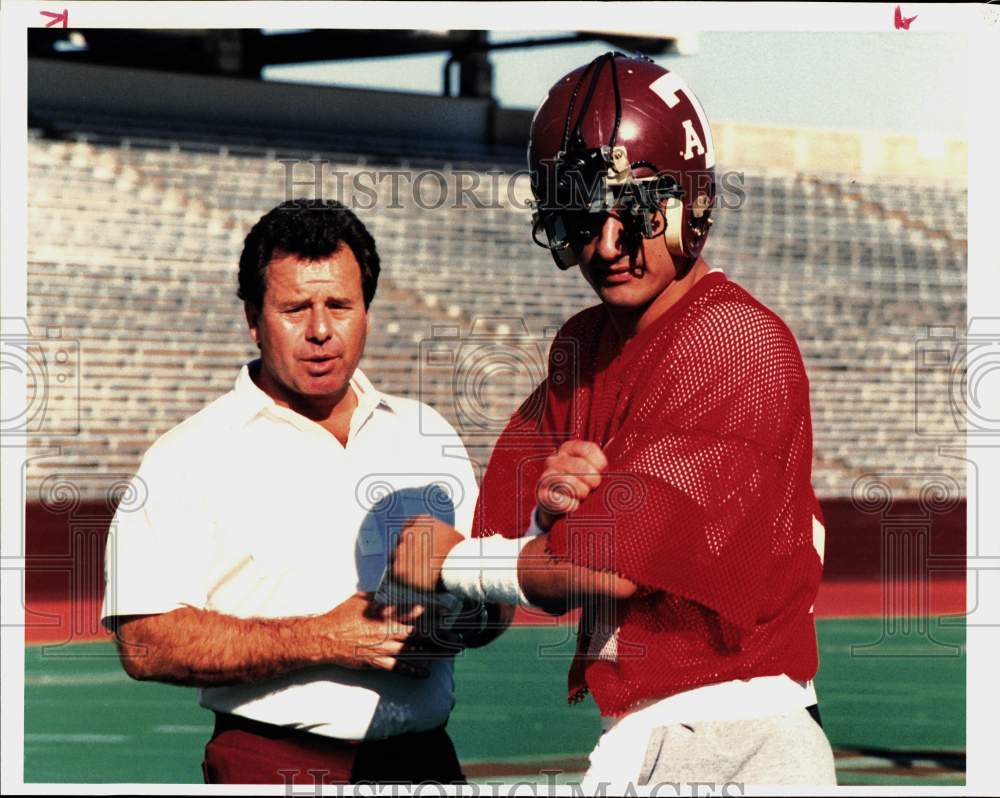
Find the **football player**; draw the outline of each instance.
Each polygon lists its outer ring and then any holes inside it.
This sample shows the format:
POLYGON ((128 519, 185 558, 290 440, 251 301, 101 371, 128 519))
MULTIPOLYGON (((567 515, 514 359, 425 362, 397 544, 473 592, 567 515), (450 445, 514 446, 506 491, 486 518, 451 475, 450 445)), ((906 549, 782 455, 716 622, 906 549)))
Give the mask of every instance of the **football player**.
POLYGON ((584 784, 718 783, 835 784, 832 750, 819 722, 812 680, 818 665, 813 606, 821 576, 823 526, 811 483, 812 437, 808 380, 795 339, 780 318, 702 256, 716 196, 715 155, 711 132, 701 104, 678 76, 647 59, 608 52, 556 82, 533 118, 528 155, 535 201, 534 236, 561 269, 578 268, 601 302, 566 321, 552 345, 548 377, 516 412, 498 441, 484 477, 471 541, 426 518, 412 523, 395 554, 394 576, 421 589, 445 589, 465 599, 532 606, 554 614, 582 607, 577 653, 569 674, 571 701, 592 694, 604 721, 584 784))

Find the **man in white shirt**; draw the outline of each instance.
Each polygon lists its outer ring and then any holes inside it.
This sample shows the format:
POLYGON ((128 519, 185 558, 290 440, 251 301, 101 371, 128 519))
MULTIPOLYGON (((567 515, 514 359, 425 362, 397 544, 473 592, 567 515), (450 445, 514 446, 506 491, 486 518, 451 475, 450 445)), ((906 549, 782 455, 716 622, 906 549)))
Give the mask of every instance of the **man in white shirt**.
MULTIPOLYGON (((366 781, 462 781, 462 773, 445 727, 453 702, 453 657, 441 655, 440 604, 376 601, 388 558, 404 520, 415 515, 432 515, 468 535, 478 488, 463 446, 449 423, 425 404, 380 393, 357 367, 364 348, 380 265, 374 241, 356 215, 339 204, 292 200, 268 212, 248 234, 240 261, 238 293, 261 358, 242 367, 232 390, 159 438, 145 455, 133 487, 147 496, 139 511, 117 513, 108 538, 103 623, 116 632, 122 664, 132 678, 200 687, 200 703, 216 713, 216 730, 207 747, 203 767, 206 783, 336 783, 366 781)), ((491 635, 504 625, 491 623, 491 635)))

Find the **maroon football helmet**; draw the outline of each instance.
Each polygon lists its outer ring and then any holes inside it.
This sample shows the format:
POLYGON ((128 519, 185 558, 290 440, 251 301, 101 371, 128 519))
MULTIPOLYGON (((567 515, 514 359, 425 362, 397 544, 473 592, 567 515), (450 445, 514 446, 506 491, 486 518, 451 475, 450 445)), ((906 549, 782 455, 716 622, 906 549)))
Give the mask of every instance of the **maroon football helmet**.
POLYGON ((534 116, 531 127, 528 156, 535 211, 533 233, 534 241, 550 249, 558 266, 564 270, 578 263, 571 243, 596 236, 608 210, 614 208, 632 236, 650 238, 662 235, 673 258, 689 266, 701 252, 711 224, 710 211, 715 199, 715 156, 710 127, 699 101, 678 76, 644 57, 628 57, 620 53, 607 53, 563 77, 552 88, 534 116), (658 215, 665 224, 654 224, 658 215))

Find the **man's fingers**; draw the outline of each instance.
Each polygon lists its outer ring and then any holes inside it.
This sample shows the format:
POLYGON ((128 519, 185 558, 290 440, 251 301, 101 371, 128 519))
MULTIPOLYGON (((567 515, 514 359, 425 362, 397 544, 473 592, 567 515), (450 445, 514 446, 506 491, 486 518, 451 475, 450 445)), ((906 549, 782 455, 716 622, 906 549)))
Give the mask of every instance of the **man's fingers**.
POLYGON ((602 450, 597 444, 590 441, 576 440, 566 441, 560 448, 560 452, 574 457, 578 457, 585 460, 596 468, 597 471, 602 471, 607 467, 608 463, 607 459, 602 450))
POLYGON ((406 646, 405 639, 400 639, 390 638, 372 646, 373 653, 377 651, 381 655, 389 655, 396 657, 403 651, 406 646))
POLYGON ((538 498, 538 503, 541 508, 558 516, 574 512, 580 507, 580 501, 574 497, 563 494, 545 492, 540 494, 538 498))
POLYGON ((600 470, 591 462, 582 458, 576 457, 565 458, 559 467, 567 474, 576 477, 584 482, 592 489, 598 487, 601 481, 600 470))
POLYGON ((404 623, 411 624, 424 615, 426 611, 426 606, 419 604, 414 604, 403 614, 397 619, 404 623))
POLYGON ((416 678, 426 678, 430 675, 427 667, 415 662, 402 660, 394 657, 384 656, 380 656, 374 658, 369 661, 373 668, 389 671, 416 678))
POLYGON ((429 670, 426 665, 413 661, 397 659, 392 670, 399 673, 416 678, 425 678, 429 677, 429 670))
POLYGON ((415 661, 402 659, 392 656, 381 655, 373 657, 367 661, 371 668, 398 673, 416 678, 427 678, 429 675, 429 670, 425 665, 415 661))
POLYGON ((397 660, 393 657, 389 656, 377 656, 369 659, 368 663, 371 668, 380 669, 390 671, 394 670, 397 664, 397 660))
POLYGON ((607 466, 607 459, 599 446, 593 442, 576 439, 566 442, 554 453, 547 458, 543 475, 539 482, 536 500, 543 509, 554 514, 567 514, 577 510, 581 502, 601 485, 601 473, 607 466))
POLYGON ((578 506, 580 501, 588 496, 591 490, 588 484, 575 475, 564 474, 566 475, 553 475, 545 479, 539 487, 537 501, 550 510, 564 513, 574 511, 578 506))
POLYGON ((412 636, 416 627, 412 625, 398 622, 394 622, 388 625, 387 630, 388 639, 396 641, 403 641, 412 636))
POLYGON ((423 615, 426 611, 426 606, 419 604, 405 605, 387 604, 382 606, 382 618, 387 621, 393 620, 402 623, 411 623, 423 615))
POLYGON ((392 647, 401 646, 403 642, 414 634, 416 626, 402 622, 397 619, 384 620, 381 625, 370 626, 365 632, 367 640, 372 642, 364 644, 367 647, 388 650, 392 647))

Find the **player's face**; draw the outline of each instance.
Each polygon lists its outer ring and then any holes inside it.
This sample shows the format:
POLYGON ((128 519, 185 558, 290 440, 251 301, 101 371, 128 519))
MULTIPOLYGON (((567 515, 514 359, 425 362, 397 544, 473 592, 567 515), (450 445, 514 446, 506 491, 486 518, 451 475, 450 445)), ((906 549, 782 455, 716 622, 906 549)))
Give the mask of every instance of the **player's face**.
POLYGON ((640 310, 648 306, 669 286, 676 276, 676 269, 662 235, 649 239, 628 235, 622 223, 613 212, 606 216, 597 235, 589 240, 575 245, 582 273, 603 302, 614 308, 624 310, 640 310))
POLYGON ((259 313, 248 304, 247 315, 252 337, 260 347, 264 382, 292 406, 298 403, 337 402, 343 397, 363 352, 369 319, 364 305, 360 267, 349 246, 341 245, 332 255, 314 261, 304 260, 295 255, 277 253, 267 267, 266 288, 259 313))

